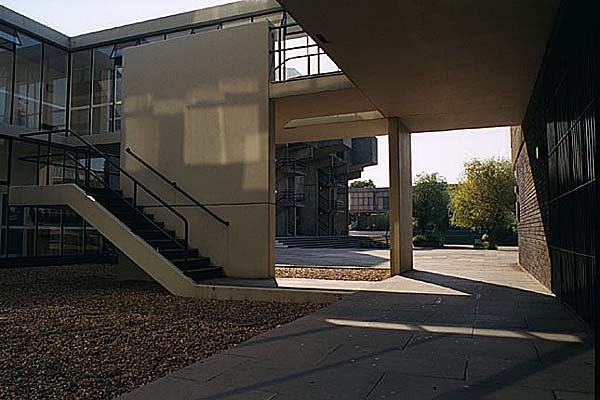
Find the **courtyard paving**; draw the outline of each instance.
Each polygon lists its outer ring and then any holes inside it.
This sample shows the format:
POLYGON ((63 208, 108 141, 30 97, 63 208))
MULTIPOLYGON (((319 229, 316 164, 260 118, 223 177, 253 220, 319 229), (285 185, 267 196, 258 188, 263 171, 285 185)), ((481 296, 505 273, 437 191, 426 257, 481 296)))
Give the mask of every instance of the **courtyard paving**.
POLYGON ((164 377, 123 397, 127 399, 486 399, 568 400, 593 399, 593 344, 587 327, 549 293, 546 289, 517 266, 515 248, 497 252, 471 250, 415 252, 415 272, 374 283, 339 302, 310 315, 272 330, 233 348, 164 377))

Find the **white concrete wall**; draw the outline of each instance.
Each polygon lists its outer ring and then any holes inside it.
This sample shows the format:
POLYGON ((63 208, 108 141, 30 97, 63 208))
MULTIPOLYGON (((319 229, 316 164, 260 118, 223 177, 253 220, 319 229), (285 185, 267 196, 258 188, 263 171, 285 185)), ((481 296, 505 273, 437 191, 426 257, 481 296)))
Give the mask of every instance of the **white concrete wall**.
MULTIPOLYGON (((266 278, 274 275, 274 131, 269 131, 269 36, 267 22, 253 24, 125 49, 124 57, 123 103, 124 121, 121 162, 123 167, 171 202, 181 204, 190 204, 185 199, 153 176, 123 150, 129 148, 215 212, 232 223, 226 228, 197 208, 178 207, 190 220, 191 245, 223 267, 227 276, 250 278, 266 278)), ((181 228, 178 222, 157 209, 156 213, 173 228, 181 228)))

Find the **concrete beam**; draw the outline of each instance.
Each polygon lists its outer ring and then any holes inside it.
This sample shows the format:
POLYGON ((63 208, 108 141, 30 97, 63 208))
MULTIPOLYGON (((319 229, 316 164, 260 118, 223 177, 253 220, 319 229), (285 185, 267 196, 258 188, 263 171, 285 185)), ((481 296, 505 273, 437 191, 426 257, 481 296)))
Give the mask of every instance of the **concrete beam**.
POLYGON ((342 73, 336 73, 331 75, 315 76, 278 82, 274 82, 270 84, 270 98, 275 99, 287 97, 319 93, 329 91, 334 91, 354 88, 354 84, 342 73))
POLYGON ((45 40, 64 48, 69 48, 69 37, 55 30, 14 11, 4 6, 0 6, 0 21, 6 24, 37 37, 45 40))
POLYGON ((392 275, 398 275, 413 269, 412 224, 412 184, 411 161, 411 139, 410 132, 402 124, 398 118, 390 118, 388 127, 390 182, 389 216, 390 222, 390 266, 392 275))
POLYGON ((381 119, 354 121, 329 124, 318 124, 293 128, 281 128, 276 130, 276 143, 278 144, 343 139, 348 139, 360 137, 369 137, 385 135, 388 133, 388 119, 381 119))
POLYGON ((255 0, 250 2, 242 1, 188 12, 126 25, 81 35, 70 38, 70 44, 72 49, 95 46, 105 43, 130 38, 177 30, 182 30, 207 23, 216 23, 261 13, 275 12, 282 9, 275 0, 255 0))

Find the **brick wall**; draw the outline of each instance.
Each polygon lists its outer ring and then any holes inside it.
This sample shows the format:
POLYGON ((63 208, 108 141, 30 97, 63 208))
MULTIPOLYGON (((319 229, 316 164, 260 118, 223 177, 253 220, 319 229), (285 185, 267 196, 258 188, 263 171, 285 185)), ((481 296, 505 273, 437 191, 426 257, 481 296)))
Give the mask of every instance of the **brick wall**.
POLYGON ((543 191, 543 188, 536 188, 533 176, 527 145, 523 142, 520 128, 513 128, 512 142, 514 167, 517 174, 518 196, 518 220, 519 264, 546 287, 551 288, 551 266, 549 250, 543 220, 543 214, 546 210, 543 203, 538 200, 545 194, 537 192, 543 191))
POLYGON ((597 167, 596 153, 597 129, 600 113, 598 70, 600 64, 597 41, 600 36, 600 28, 592 2, 562 1, 556 21, 520 132, 513 130, 513 155, 519 190, 519 237, 521 265, 544 284, 588 322, 594 324, 598 298, 596 294, 596 232, 595 211, 597 207, 595 174, 597 167))

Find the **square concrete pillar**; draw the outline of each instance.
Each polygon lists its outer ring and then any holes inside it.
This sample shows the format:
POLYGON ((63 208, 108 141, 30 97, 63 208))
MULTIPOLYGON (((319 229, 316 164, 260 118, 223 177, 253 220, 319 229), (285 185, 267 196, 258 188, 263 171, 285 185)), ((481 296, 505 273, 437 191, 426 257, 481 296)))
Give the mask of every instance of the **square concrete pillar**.
POLYGON ((412 270, 413 266, 412 225, 412 183, 411 160, 411 138, 410 133, 401 123, 398 118, 389 118, 388 125, 390 184, 389 217, 390 229, 390 259, 391 275, 397 275, 412 270))

